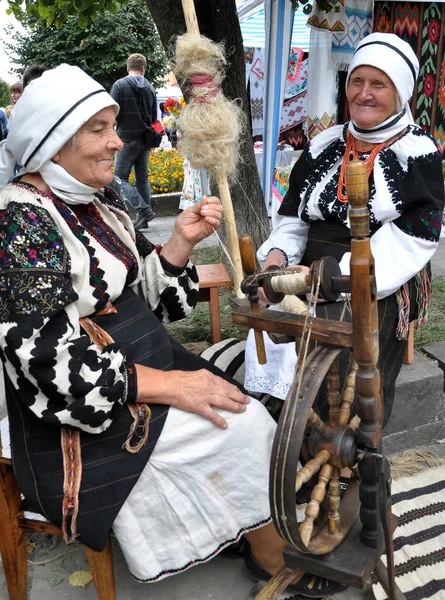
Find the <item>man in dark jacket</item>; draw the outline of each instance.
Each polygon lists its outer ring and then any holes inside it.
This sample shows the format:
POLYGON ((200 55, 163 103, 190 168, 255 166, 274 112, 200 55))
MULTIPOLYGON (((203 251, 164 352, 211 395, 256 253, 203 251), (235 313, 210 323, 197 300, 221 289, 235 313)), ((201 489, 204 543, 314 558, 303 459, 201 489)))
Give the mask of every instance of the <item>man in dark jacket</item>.
POLYGON ((127 63, 128 76, 118 80, 113 84, 110 93, 113 98, 120 106, 120 111, 117 118, 117 133, 124 143, 123 149, 116 154, 115 165, 115 176, 121 180, 123 196, 130 202, 137 212, 137 218, 135 222, 135 228, 143 231, 148 228, 148 223, 156 216, 152 209, 150 199, 150 185, 148 179, 148 161, 150 150, 144 143, 144 136, 145 124, 149 125, 157 120, 157 108, 156 93, 153 87, 144 77, 147 62, 145 56, 136 53, 129 56, 127 63), (129 183, 129 178, 132 167, 134 167, 136 188, 129 183))

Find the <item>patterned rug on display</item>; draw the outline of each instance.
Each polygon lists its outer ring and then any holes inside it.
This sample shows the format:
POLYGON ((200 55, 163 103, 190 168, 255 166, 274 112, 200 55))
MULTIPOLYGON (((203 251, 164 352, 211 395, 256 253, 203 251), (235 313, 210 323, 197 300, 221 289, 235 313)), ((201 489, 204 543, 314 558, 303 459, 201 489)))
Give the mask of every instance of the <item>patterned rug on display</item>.
POLYGON ((377 1, 374 8, 374 23, 373 30, 380 32, 393 32, 409 43, 418 57, 420 65, 420 71, 417 85, 411 103, 411 109, 416 123, 435 137, 441 153, 445 155, 445 4, 438 2, 401 2, 377 1))
MULTIPOLYGON (((396 573, 396 581, 408 600, 445 600, 445 464, 435 469, 428 469, 416 475, 397 480, 392 485, 393 512, 398 518, 398 525, 395 532, 394 541, 396 573)), ((376 600, 384 600, 386 595, 380 585, 375 582, 373 589, 376 600)))

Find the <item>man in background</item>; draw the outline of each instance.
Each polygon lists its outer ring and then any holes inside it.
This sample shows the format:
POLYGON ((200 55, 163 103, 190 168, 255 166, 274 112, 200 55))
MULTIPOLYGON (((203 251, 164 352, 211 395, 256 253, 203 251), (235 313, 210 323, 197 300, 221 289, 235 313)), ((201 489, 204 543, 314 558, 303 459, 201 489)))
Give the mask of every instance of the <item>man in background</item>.
POLYGON ((127 62, 127 76, 116 81, 111 88, 110 94, 120 107, 120 111, 117 117, 117 133, 124 143, 123 149, 116 154, 115 165, 115 176, 121 180, 122 190, 123 195, 137 211, 137 218, 134 224, 136 229, 143 231, 148 228, 148 223, 156 216, 151 206, 150 195, 150 185, 148 179, 148 160, 150 152, 144 141, 145 125, 150 125, 157 120, 157 106, 156 93, 154 89, 144 76, 147 62, 146 57, 137 53, 129 56, 127 62), (129 183, 130 172, 133 167, 136 181, 136 188, 129 183))

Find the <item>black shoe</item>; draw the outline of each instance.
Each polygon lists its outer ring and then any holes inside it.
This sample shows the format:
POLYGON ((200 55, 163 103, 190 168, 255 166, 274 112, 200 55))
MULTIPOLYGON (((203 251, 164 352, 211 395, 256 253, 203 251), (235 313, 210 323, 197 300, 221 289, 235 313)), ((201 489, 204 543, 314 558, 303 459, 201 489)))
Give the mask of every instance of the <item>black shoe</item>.
POLYGON ((144 231, 144 230, 148 230, 148 223, 153 220, 156 216, 156 213, 152 211, 148 216, 139 216, 134 224, 135 230, 144 231))
MULTIPOLYGON (((347 589, 347 585, 341 584, 325 578, 305 573, 301 579, 297 583, 291 584, 287 587, 287 591, 295 592, 302 597, 322 600, 323 598, 347 589)), ((245 558, 245 564, 250 574, 254 579, 262 581, 268 581, 273 577, 257 561, 250 551, 245 558)), ((297 595, 294 600, 299 600, 297 595)))

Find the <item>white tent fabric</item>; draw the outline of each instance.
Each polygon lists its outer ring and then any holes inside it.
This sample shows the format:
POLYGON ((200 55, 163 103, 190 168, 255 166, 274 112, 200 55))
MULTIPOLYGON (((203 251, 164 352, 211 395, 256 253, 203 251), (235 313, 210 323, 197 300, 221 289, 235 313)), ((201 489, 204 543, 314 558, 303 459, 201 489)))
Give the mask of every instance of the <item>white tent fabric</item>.
MULTIPOLYGON (((240 24, 244 47, 265 47, 266 43, 265 14, 265 7, 262 3, 249 12, 240 17, 240 24)), ((295 12, 292 36, 291 45, 301 48, 305 51, 309 51, 310 35, 310 30, 306 25, 308 17, 300 8, 295 12)), ((244 5, 243 4, 239 9, 240 14, 244 5)))

